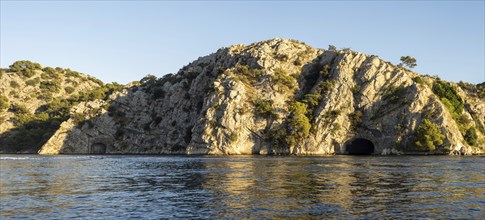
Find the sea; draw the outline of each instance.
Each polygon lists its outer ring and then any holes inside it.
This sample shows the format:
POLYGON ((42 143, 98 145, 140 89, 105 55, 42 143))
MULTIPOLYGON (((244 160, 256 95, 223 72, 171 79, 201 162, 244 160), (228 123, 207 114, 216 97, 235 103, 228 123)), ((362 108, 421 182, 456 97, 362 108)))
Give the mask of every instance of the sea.
POLYGON ((322 156, 146 156, 120 155, 65 155, 51 156, 2 154, 0 158, 0 219, 196 219, 430 219, 485 219, 485 156, 352 156, 348 155, 322 156))

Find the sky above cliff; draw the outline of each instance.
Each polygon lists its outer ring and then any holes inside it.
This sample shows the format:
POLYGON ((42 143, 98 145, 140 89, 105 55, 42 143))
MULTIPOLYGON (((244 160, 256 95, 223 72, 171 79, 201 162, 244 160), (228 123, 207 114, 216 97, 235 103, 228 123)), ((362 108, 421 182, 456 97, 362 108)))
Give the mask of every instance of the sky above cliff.
POLYGON ((416 57, 418 65, 414 70, 422 74, 437 75, 446 80, 479 83, 485 81, 485 1, 388 1, 332 1, 316 2, 266 1, 262 2, 248 1, 227 2, 215 1, 186 1, 182 2, 152 1, 1 1, 0 19, 0 65, 3 69, 17 60, 31 60, 47 66, 68 68, 94 76, 106 82, 116 81, 122 83, 138 80, 148 74, 161 76, 167 73, 175 73, 180 68, 201 56, 215 52, 218 48, 235 44, 246 44, 278 37, 296 39, 314 47, 326 49, 330 43, 338 48, 348 47, 359 52, 376 55, 397 65, 401 56, 408 55, 416 57))

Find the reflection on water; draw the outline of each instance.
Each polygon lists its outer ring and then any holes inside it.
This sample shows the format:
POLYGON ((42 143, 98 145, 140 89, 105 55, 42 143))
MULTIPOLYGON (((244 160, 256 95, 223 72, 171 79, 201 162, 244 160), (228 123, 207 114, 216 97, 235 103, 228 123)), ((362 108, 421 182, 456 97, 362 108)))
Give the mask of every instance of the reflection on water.
POLYGON ((355 218, 485 218, 485 159, 481 157, 363 157, 343 156, 321 157, 278 157, 244 156, 218 157, 211 156, 197 157, 115 156, 71 156, 1 155, 0 160, 0 218, 16 217, 47 218, 94 218, 103 219, 109 217, 121 218, 142 217, 147 219, 172 218, 355 218))

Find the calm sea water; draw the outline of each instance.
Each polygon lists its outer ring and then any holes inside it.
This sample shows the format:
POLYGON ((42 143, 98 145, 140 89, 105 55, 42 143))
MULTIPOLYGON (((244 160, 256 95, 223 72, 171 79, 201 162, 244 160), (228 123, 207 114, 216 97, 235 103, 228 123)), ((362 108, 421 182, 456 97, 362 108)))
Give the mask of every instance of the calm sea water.
POLYGON ((405 218, 409 219, 424 218, 452 218, 485 219, 485 157, 453 157, 439 156, 417 157, 406 156, 394 157, 371 157, 343 156, 316 157, 210 156, 185 157, 181 156, 49 156, 27 155, 0 155, 0 218, 5 219, 11 218, 58 219, 81 218, 98 219, 117 218, 121 219, 132 218, 156 219, 165 218, 195 219, 202 218, 295 218, 299 219, 356 218, 405 218))

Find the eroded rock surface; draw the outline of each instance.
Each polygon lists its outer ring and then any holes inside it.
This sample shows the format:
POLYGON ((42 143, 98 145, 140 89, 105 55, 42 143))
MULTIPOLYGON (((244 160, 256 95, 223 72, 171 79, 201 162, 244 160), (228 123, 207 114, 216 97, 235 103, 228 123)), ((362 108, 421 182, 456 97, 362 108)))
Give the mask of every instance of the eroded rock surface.
POLYGON ((439 79, 421 75, 393 65, 374 56, 348 50, 332 51, 316 49, 294 40, 274 39, 245 46, 237 45, 220 49, 216 53, 200 58, 184 67, 176 75, 168 75, 158 79, 146 77, 140 86, 134 86, 113 94, 106 103, 94 102, 77 105, 72 112, 86 112, 88 120, 78 124, 72 119, 63 123, 60 128, 41 149, 40 154, 94 153, 105 146, 105 153, 118 154, 275 154, 320 155, 350 152, 345 148, 356 138, 368 140, 372 143, 372 154, 386 154, 419 153, 416 147, 416 130, 426 119, 437 125, 444 136, 442 143, 425 152, 445 154, 475 154, 484 152, 483 131, 485 116, 485 100, 472 91, 464 90, 456 84, 444 82, 459 93, 465 107, 457 119, 443 102, 443 98, 433 92, 433 86, 439 79), (478 141, 473 145, 466 142, 464 136, 470 128, 475 128, 478 141), (304 112, 297 106, 305 106, 304 112))

